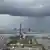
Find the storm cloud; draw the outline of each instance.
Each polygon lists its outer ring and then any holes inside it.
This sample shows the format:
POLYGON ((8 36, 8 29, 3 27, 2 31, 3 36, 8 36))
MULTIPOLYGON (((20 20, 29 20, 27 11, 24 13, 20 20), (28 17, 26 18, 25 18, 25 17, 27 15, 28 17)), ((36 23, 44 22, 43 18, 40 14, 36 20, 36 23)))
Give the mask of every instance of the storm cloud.
POLYGON ((9 14, 15 16, 50 16, 50 0, 12 0, 14 1, 10 0, 3 0, 5 1, 1 1, 0 4, 0 14, 9 14))

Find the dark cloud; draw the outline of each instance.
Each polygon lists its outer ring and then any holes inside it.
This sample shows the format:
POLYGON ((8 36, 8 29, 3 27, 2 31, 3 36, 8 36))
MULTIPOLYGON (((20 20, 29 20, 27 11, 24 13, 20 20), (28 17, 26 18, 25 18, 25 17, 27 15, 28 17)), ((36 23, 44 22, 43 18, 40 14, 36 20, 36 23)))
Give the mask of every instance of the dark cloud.
POLYGON ((46 8, 39 10, 41 9, 36 9, 34 10, 27 8, 28 9, 24 8, 21 8, 17 9, 16 11, 16 9, 9 13, 14 16, 50 16, 50 9, 46 8))
POLYGON ((0 4, 0 14, 9 14, 13 16, 39 16, 37 17, 42 16, 50 16, 50 2, 49 4, 50 1, 48 0, 39 0, 41 1, 37 0, 39 1, 35 0, 29 0, 31 1, 26 0, 22 1, 24 0, 19 1, 21 0, 12 0, 14 1, 10 0, 5 0, 3 4, 3 2, 1 3, 0 4))

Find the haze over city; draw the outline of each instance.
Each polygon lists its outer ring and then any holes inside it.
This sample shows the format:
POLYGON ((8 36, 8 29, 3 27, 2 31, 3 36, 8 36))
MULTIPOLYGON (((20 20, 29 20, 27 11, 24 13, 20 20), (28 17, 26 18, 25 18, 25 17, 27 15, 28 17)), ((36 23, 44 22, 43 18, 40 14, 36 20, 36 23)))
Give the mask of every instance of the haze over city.
POLYGON ((20 22, 22 24, 22 28, 28 28, 26 29, 30 28, 36 31, 45 30, 43 31, 50 32, 50 16, 40 17, 31 17, 19 16, 13 16, 6 14, 0 14, 0 30, 4 29, 2 30, 6 29, 5 30, 9 29, 7 30, 11 29, 10 30, 14 28, 19 28, 20 26, 20 22))

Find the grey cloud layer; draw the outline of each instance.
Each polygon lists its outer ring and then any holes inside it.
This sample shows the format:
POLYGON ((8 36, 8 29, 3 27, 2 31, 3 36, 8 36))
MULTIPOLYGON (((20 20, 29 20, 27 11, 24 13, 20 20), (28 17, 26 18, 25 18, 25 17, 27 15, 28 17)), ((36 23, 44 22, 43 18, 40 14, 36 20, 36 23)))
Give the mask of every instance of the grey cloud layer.
POLYGON ((8 14, 16 16, 50 16, 50 0, 12 0, 14 1, 10 0, 4 0, 4 2, 0 3, 0 14, 8 14))

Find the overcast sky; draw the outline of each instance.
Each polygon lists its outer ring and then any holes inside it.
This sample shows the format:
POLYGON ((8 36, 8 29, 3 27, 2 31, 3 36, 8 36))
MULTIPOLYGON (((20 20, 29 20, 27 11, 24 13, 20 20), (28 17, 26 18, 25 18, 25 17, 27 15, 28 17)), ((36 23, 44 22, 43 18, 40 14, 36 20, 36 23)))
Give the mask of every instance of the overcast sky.
POLYGON ((22 15, 25 16, 23 15, 28 16, 50 16, 50 0, 0 0, 0 13, 13 15, 17 16, 15 15, 22 16, 22 15))
POLYGON ((0 0, 0 28, 5 27, 12 28, 13 26, 13 28, 15 27, 19 28, 19 24, 22 23, 23 27, 25 27, 29 28, 29 27, 36 30, 46 30, 50 31, 50 0, 0 0))
POLYGON ((24 28, 24 25, 22 24, 26 23, 26 22, 28 18, 26 16, 26 18, 18 16, 11 16, 7 14, 0 14, 0 28, 8 27, 9 28, 16 28, 14 27, 19 28, 20 22, 23 26, 24 28))
POLYGON ((8 29, 12 28, 10 29, 15 28, 19 28, 20 23, 21 23, 23 28, 30 28, 35 30, 39 30, 37 31, 42 30, 49 31, 50 33, 50 16, 40 17, 25 17, 21 16, 23 17, 19 16, 11 16, 7 14, 0 14, 0 29, 5 28, 10 28, 8 29))

